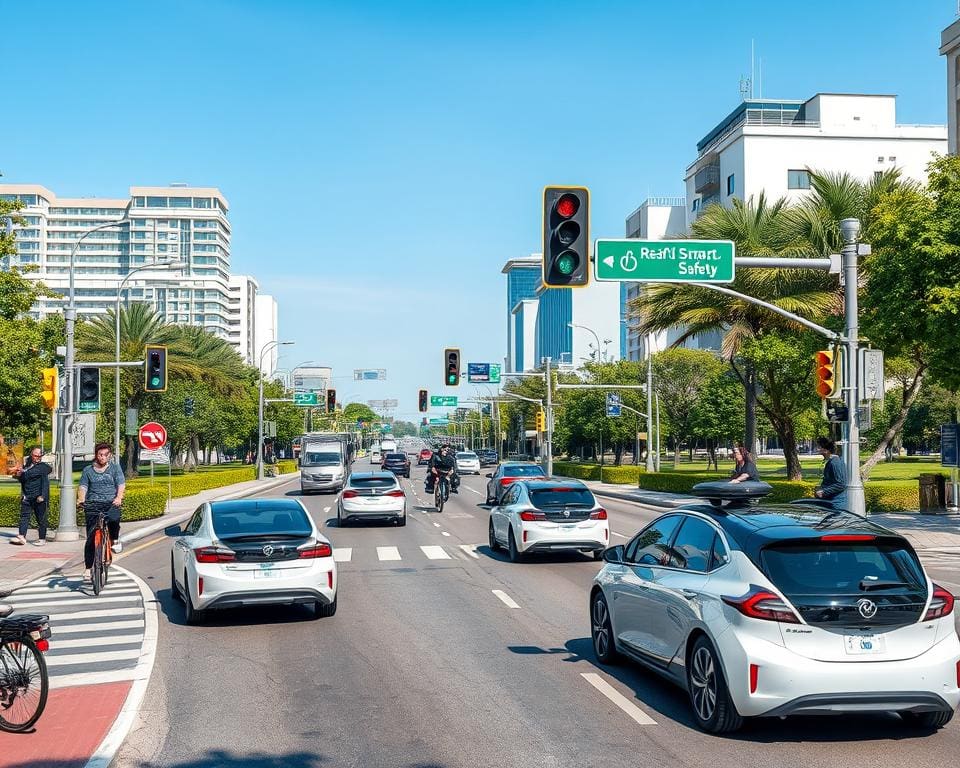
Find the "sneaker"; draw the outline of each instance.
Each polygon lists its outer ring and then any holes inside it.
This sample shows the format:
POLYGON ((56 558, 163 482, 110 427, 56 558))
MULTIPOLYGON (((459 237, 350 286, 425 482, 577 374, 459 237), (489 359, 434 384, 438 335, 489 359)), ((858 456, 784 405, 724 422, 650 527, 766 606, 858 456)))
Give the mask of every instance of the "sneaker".
POLYGON ((91 582, 92 580, 91 569, 84 569, 82 578, 84 582, 91 582))
POLYGON ((111 549, 114 554, 120 554, 123 549, 122 542, 117 541, 111 545, 111 549))
POLYGON ((9 543, 12 545, 25 545, 26 541, 25 537, 18 535, 11 539, 9 543))
POLYGON ((34 547, 35 546, 40 547, 45 545, 46 543, 46 539, 42 538, 40 538, 33 542, 34 547))

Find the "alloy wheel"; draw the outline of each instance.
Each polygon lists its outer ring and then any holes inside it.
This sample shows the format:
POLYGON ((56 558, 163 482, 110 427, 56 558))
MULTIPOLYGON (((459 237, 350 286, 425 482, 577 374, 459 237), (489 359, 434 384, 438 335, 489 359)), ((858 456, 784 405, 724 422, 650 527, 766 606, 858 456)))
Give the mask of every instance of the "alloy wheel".
POLYGON ((718 694, 716 670, 713 657, 709 650, 702 646, 695 650, 692 660, 690 672, 691 696, 697 715, 701 721, 707 722, 712 719, 716 710, 718 694))
POLYGON ((602 660, 608 656, 610 648, 610 629, 608 609, 605 601, 601 596, 597 596, 594 600, 592 614, 592 631, 595 651, 598 658, 602 660))

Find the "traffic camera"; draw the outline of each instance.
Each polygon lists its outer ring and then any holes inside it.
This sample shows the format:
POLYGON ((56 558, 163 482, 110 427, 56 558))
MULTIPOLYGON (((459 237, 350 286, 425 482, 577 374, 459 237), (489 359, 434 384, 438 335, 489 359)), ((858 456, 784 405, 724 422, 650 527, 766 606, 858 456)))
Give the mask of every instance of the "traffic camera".
POLYGON ((41 369, 42 379, 41 399, 45 408, 50 411, 57 407, 58 400, 58 369, 55 367, 41 369))
POLYGON ((444 373, 446 386, 458 386, 460 382, 460 350, 457 348, 445 348, 444 359, 445 371, 444 373))
POLYGON ((418 404, 419 412, 423 413, 428 411, 428 391, 425 389, 419 389, 418 404))
POLYGON ((167 347, 163 345, 145 345, 145 392, 165 392, 167 388, 167 347))
POLYGON ((814 354, 815 368, 815 388, 818 396, 824 399, 835 399, 841 394, 842 362, 842 355, 839 349, 835 350, 821 350, 814 354))
POLYGON ((543 194, 543 242, 542 269, 543 283, 550 287, 584 287, 589 281, 589 189, 582 187, 547 186, 543 194))
POLYGON ((83 413, 100 411, 100 369, 96 367, 80 367, 78 372, 77 387, 77 411, 83 413))
POLYGON ((328 389, 326 392, 326 407, 327 413, 334 413, 336 408, 336 389, 328 389))

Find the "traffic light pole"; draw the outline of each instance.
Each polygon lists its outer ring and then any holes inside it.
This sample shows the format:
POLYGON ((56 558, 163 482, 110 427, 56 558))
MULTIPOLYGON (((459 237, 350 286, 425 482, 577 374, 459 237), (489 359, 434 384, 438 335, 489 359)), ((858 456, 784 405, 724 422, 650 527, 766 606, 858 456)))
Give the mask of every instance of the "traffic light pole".
POLYGON ((844 393, 848 411, 844 432, 845 443, 844 458, 847 476, 846 492, 848 509, 856 514, 865 514, 866 510, 864 489, 860 469, 860 403, 858 357, 858 239, 861 225, 859 219, 847 218, 839 222, 844 242, 841 252, 842 260, 845 307, 845 333, 846 359, 843 367, 844 393))
POLYGON ((552 377, 551 366, 552 360, 549 356, 545 358, 546 393, 545 416, 546 423, 545 428, 546 469, 546 473, 549 478, 553 475, 553 466, 552 443, 554 418, 553 417, 552 392, 552 377))

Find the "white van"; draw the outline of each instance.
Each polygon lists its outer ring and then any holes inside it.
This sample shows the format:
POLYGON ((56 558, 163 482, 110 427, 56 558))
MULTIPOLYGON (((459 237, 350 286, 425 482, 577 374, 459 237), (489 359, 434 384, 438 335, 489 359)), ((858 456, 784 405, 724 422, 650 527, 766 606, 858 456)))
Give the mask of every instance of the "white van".
POLYGON ((387 453, 398 452, 397 443, 395 439, 391 437, 386 437, 382 439, 380 446, 381 453, 387 453))
POLYGON ((343 487, 347 473, 347 465, 342 442, 338 440, 322 439, 313 439, 306 437, 303 441, 299 460, 301 472, 301 493, 305 495, 314 491, 338 491, 343 487))
POLYGON ((380 443, 373 443, 370 448, 370 463, 379 465, 381 462, 381 447, 380 443))

